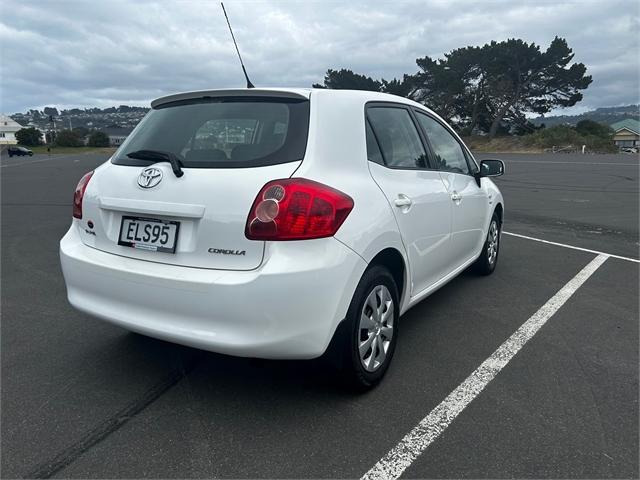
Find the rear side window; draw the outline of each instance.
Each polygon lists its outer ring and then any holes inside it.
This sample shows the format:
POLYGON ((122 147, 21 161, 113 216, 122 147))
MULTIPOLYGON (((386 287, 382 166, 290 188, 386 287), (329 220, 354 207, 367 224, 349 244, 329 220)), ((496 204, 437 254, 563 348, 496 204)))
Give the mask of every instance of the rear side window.
POLYGON ((152 109, 116 153, 112 162, 119 165, 144 166, 153 162, 126 157, 128 153, 140 150, 155 150, 172 153, 182 160, 183 166, 187 168, 238 168, 271 165, 301 160, 304 156, 307 141, 309 120, 309 100, 244 97, 225 97, 221 98, 204 98, 172 103, 152 109))
POLYGON ((408 111, 404 108, 390 107, 369 107, 366 112, 378 142, 386 166, 394 168, 426 168, 426 154, 417 130, 408 111))
POLYGON ((469 174, 469 168, 461 146, 459 143, 447 129, 434 119, 420 112, 416 112, 416 116, 426 135, 433 150, 436 167, 440 170, 456 173, 469 174))

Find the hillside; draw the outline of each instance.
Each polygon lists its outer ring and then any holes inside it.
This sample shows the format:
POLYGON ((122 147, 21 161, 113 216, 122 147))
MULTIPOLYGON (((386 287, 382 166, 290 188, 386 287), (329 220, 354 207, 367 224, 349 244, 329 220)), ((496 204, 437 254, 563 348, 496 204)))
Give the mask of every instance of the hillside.
POLYGON ((589 111, 579 115, 564 115, 543 117, 543 116, 532 119, 531 122, 538 126, 544 123, 546 127, 562 124, 567 124, 575 126, 579 121, 587 119, 609 125, 624 119, 630 118, 640 120, 640 105, 627 105, 629 106, 609 107, 602 107, 595 110, 589 111))
POLYGON ((22 125, 35 127, 43 131, 49 131, 52 127, 50 116, 54 118, 56 129, 84 127, 90 130, 118 127, 131 129, 137 125, 147 112, 149 108, 121 105, 117 107, 112 107, 103 109, 97 108, 58 110, 53 107, 47 107, 43 110, 30 110, 26 112, 13 114, 9 116, 22 125))

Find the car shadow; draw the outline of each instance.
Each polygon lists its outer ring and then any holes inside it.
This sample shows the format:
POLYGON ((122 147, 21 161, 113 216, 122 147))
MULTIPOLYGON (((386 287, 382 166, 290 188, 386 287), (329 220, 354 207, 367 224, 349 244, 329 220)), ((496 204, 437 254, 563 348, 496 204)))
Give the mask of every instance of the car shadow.
POLYGON ((122 337, 124 348, 138 351, 153 363, 165 364, 168 368, 167 373, 179 372, 189 379, 189 388, 198 388, 198 381, 215 382, 218 386, 234 390, 257 390, 264 393, 265 389, 276 390, 284 394, 302 391, 320 391, 346 397, 354 394, 340 380, 335 369, 325 358, 306 360, 277 360, 237 357, 192 348, 129 332, 122 337))

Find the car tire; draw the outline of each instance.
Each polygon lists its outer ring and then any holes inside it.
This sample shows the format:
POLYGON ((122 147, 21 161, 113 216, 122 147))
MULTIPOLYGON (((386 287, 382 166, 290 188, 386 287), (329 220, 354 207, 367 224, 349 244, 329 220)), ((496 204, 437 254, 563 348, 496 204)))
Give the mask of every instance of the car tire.
POLYGON ((31 157, 32 155, 33 157, 33 152, 30 152, 28 155, 31 157))
POLYGON ((399 302, 398 290, 392 275, 387 268, 379 265, 373 265, 366 270, 357 287, 349 307, 347 315, 336 333, 339 352, 339 364, 342 379, 348 388, 361 392, 372 388, 378 384, 385 374, 393 357, 398 336, 399 302))
POLYGON ((480 255, 474 265, 476 272, 482 275, 489 275, 495 270, 498 260, 500 246, 501 232, 502 225, 498 216, 494 211, 492 216, 487 235, 480 255))

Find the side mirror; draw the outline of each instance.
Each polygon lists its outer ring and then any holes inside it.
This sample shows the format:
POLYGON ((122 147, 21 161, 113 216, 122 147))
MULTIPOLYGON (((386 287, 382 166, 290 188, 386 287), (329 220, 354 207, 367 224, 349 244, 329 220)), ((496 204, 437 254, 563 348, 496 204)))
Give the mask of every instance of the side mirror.
POLYGON ((480 166, 480 170, 478 174, 479 177, 494 177, 503 175, 505 170, 505 166, 503 161, 495 159, 489 159, 481 161, 480 166))

